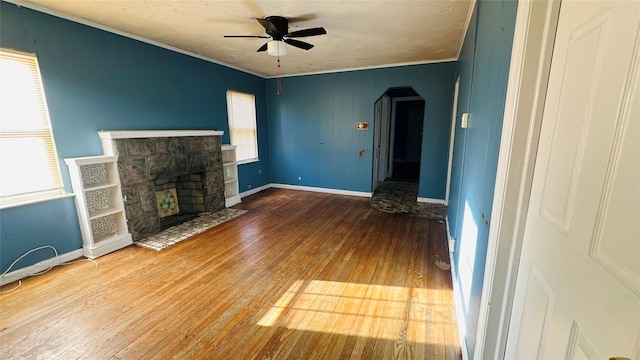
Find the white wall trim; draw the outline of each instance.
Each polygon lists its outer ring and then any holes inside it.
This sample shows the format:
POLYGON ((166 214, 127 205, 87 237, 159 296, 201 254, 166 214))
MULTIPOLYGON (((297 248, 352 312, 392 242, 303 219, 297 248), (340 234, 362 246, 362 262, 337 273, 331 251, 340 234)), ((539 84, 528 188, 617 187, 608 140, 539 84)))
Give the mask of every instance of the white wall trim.
MULTIPOLYGON (((446 215, 445 218, 446 233, 447 237, 447 242, 449 253, 453 254, 455 249, 455 239, 452 237, 449 224, 448 215, 446 215)), ((453 263, 451 263, 451 264, 453 268, 453 263)))
POLYGON ((305 186, 272 183, 270 187, 284 189, 305 191, 325 193, 332 194, 353 196, 360 197, 366 197, 370 198, 373 194, 369 192, 365 192, 346 190, 336 189, 305 186))
MULTIPOLYGON (((313 75, 318 75, 336 73, 348 72, 366 70, 371 70, 387 68, 420 65, 442 63, 456 61, 459 59, 456 57, 447 58, 438 60, 429 60, 409 62, 386 64, 349 68, 312 72, 280 75, 279 78, 293 77, 313 75)), ((278 76, 266 76, 265 78, 270 79, 274 79, 278 76)))
MULTIPOLYGON (((458 331, 461 350, 463 360, 469 360, 468 350, 466 343, 466 325, 463 308, 463 299, 459 289, 459 285, 457 280, 457 276, 455 272, 454 262, 453 257, 453 252, 449 252, 449 258, 451 266, 451 272, 453 289, 454 301, 456 316, 458 327, 458 331)), ((447 222, 448 225, 448 219, 447 222)))
POLYGON ((486 263, 476 336, 474 356, 486 359, 503 359, 505 351, 512 305, 528 206, 542 115, 560 5, 559 1, 520 0, 518 4, 504 115, 491 218, 492 222, 488 239, 486 263))
POLYGON ((240 198, 242 198, 255 194, 264 190, 266 190, 272 187, 272 184, 269 183, 262 186, 245 191, 239 194, 240 198))
POLYGON ((468 29, 470 25, 471 19, 475 8, 476 2, 476 0, 471 0, 470 8, 468 10, 467 16, 465 20, 465 22, 464 31, 462 32, 460 40, 458 53, 456 57, 456 60, 458 60, 461 53, 461 52, 468 29))
POLYGON ((16 207, 29 205, 44 202, 52 201, 66 198, 75 196, 75 193, 62 193, 64 194, 55 195, 39 198, 33 198, 26 200, 0 204, 0 210, 5 209, 16 207))
POLYGON ((417 200, 417 202, 422 203, 426 203, 439 204, 446 205, 446 201, 442 199, 441 199, 418 197, 417 200))
POLYGON ((456 127, 457 112, 459 91, 460 76, 458 76, 455 83, 454 88, 454 99, 452 111, 452 120, 450 136, 450 143, 448 164, 447 177, 445 199, 445 205, 448 205, 449 198, 450 192, 450 187, 453 162, 454 143, 455 139, 456 127))
POLYGON ((53 266, 56 266, 78 258, 83 257, 83 249, 77 249, 70 252, 43 260, 33 265, 18 269, 4 275, 0 276, 0 286, 2 286, 45 270, 53 266))

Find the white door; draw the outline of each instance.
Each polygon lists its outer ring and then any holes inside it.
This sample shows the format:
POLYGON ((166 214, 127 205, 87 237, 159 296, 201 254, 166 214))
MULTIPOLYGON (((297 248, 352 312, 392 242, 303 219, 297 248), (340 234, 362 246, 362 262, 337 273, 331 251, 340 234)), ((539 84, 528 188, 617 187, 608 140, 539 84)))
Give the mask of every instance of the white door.
POLYGON ((526 225, 522 252, 507 343, 506 359, 607 359, 614 356, 640 359, 640 52, 640 1, 564 1, 561 6, 526 225))

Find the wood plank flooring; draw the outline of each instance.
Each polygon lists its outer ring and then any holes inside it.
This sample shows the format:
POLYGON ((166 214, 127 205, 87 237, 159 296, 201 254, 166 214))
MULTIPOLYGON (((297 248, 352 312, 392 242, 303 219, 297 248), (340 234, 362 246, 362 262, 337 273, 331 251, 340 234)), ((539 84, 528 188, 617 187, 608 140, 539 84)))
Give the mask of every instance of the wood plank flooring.
MULTIPOLYGON (((444 224, 434 220, 385 213, 369 208, 368 199, 288 190, 271 189, 244 199, 237 208, 248 209, 248 213, 160 252, 132 246, 97 259, 99 267, 89 262, 60 266, 45 274, 26 279, 20 289, 0 296, 0 359, 457 359, 461 358, 454 308, 450 273, 442 263, 448 264, 444 224)), ((0 290, 4 291, 15 285, 9 284, 0 290)))

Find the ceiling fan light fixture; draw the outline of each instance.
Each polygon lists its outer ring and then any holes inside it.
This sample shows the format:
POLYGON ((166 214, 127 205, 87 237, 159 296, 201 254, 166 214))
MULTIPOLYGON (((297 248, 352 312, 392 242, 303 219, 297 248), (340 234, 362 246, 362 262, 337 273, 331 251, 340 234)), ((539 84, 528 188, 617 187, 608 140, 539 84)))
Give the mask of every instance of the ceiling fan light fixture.
POLYGON ((274 56, 285 56, 286 54, 286 45, 283 41, 279 40, 270 40, 267 44, 267 51, 269 55, 274 56))

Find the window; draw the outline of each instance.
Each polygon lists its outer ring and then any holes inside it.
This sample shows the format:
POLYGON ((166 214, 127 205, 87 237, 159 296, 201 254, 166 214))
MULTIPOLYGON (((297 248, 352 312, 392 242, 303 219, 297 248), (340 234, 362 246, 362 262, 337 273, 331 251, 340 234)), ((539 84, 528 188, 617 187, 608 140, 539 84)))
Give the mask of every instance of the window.
POLYGON ((231 144, 236 145, 236 156, 238 162, 249 162, 258 160, 257 136, 256 123, 255 96, 251 94, 240 93, 233 91, 227 91, 227 99, 228 117, 230 132, 231 144))
POLYGON ((38 64, 35 54, 28 54, 0 48, 0 207, 4 207, 53 197, 64 193, 57 156, 38 64))

